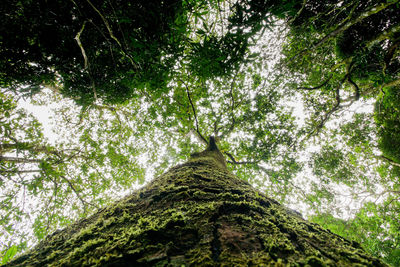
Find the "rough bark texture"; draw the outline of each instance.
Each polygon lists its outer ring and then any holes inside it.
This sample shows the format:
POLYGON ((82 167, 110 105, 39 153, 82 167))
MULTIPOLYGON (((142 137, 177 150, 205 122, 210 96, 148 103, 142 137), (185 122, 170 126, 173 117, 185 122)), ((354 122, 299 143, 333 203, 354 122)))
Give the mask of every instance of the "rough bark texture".
POLYGON ((49 236, 32 250, 13 261, 9 266, 192 266, 386 266, 380 260, 368 255, 360 246, 326 230, 316 224, 307 222, 299 215, 253 189, 249 184, 237 178, 227 170, 223 156, 216 147, 209 146, 207 150, 193 155, 187 163, 175 167, 156 179, 146 187, 87 218, 49 236))

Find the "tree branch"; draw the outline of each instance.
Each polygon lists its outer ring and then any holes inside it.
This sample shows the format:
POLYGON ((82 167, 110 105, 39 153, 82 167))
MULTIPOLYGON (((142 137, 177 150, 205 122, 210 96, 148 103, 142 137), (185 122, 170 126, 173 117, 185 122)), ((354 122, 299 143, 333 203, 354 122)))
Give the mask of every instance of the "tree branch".
POLYGON ((321 88, 327 84, 331 79, 333 76, 331 73, 330 77, 321 84, 317 86, 313 87, 298 87, 297 90, 316 90, 321 88))
POLYGON ((69 179, 62 175, 61 178, 66 181, 69 186, 75 194, 77 197, 81 202, 84 207, 84 211, 85 213, 88 205, 89 205, 93 207, 98 208, 97 206, 90 202, 88 202, 82 198, 78 191, 77 191, 75 187, 69 179))
POLYGON ((138 65, 138 63, 134 62, 133 58, 127 53, 126 52, 121 43, 116 37, 113 33, 112 29, 108 22, 101 12, 96 8, 90 0, 86 0, 89 4, 101 18, 103 21, 108 31, 110 36, 118 45, 123 53, 130 61, 133 67, 137 68, 141 66, 138 65))
POLYGON ((191 98, 190 92, 188 86, 182 81, 181 81, 185 86, 188 98, 189 101, 192 109, 195 120, 196 131, 200 138, 207 144, 208 144, 208 142, 206 138, 202 135, 199 129, 198 121, 195 107, 191 98))
POLYGON ((313 49, 319 46, 326 41, 332 37, 346 30, 352 26, 360 22, 366 18, 383 10, 389 6, 394 4, 399 1, 394 1, 387 3, 383 3, 380 5, 372 7, 368 10, 356 18, 348 22, 341 25, 336 29, 328 34, 318 42, 317 43, 313 45, 313 49))
POLYGON ((313 44, 311 46, 309 49, 305 49, 291 58, 290 60, 292 60, 300 56, 303 56, 309 50, 315 49, 333 37, 343 32, 352 26, 360 22, 366 18, 377 13, 378 13, 388 7, 399 2, 399 0, 391 2, 383 3, 379 4, 381 5, 374 6, 370 8, 357 17, 353 19, 346 23, 341 23, 337 28, 326 35, 321 39, 313 44))
POLYGON ((376 37, 372 40, 367 43, 367 48, 369 49, 374 45, 379 42, 387 39, 390 38, 391 35, 400 31, 400 23, 399 23, 397 24, 396 24, 382 32, 376 37))
POLYGON ((376 157, 384 160, 390 164, 391 165, 395 166, 400 167, 400 164, 387 157, 383 155, 378 155, 380 156, 376 156, 376 157))
POLYGON ((83 55, 84 61, 84 68, 87 69, 88 67, 88 59, 84 48, 81 42, 80 37, 84 29, 87 22, 88 21, 84 21, 84 22, 80 30, 76 35, 74 39, 75 39, 78 44, 79 48, 80 47, 82 55, 83 55))
POLYGON ((383 85, 383 87, 391 87, 400 85, 400 79, 398 79, 393 81, 392 81, 383 85))
POLYGON ((245 165, 247 164, 252 165, 256 165, 261 168, 263 168, 263 167, 258 165, 258 162, 252 161, 238 161, 240 162, 236 161, 236 160, 232 154, 228 152, 222 152, 225 154, 232 160, 227 163, 238 165, 245 165))
MULTIPOLYGON (((52 150, 47 147, 43 145, 41 145, 37 146, 28 142, 17 142, 15 143, 4 143, 0 144, 0 154, 14 150, 20 151, 22 150, 26 150, 37 153, 42 152, 46 154, 57 154, 57 152, 52 150)), ((17 140, 12 140, 15 141, 17 140)))
POLYGON ((308 0, 303 0, 302 6, 298 11, 294 17, 290 20, 289 19, 288 24, 290 24, 294 22, 300 15, 304 9, 306 5, 307 1, 308 0))
POLYGON ((230 87, 231 105, 231 124, 230 128, 229 128, 227 133, 228 133, 232 132, 235 126, 235 122, 236 122, 234 114, 235 106, 236 106, 235 99, 233 91, 234 84, 236 80, 237 74, 237 72, 232 82, 230 87))
POLYGON ((354 97, 354 98, 356 101, 359 100, 360 96, 360 90, 358 86, 351 78, 351 74, 353 66, 354 65, 353 62, 350 62, 347 67, 347 80, 352 86, 355 92, 354 97))
POLYGON ((90 73, 89 63, 88 58, 86 54, 85 50, 81 42, 80 37, 85 27, 87 21, 85 21, 82 26, 80 30, 77 34, 74 39, 75 39, 79 46, 84 59, 84 69, 87 70, 92 83, 92 88, 94 95, 94 97, 96 101, 98 100, 97 95, 95 84, 93 79, 90 73))
POLYGON ((311 130, 307 136, 303 141, 308 139, 309 137, 315 133, 318 133, 323 127, 333 113, 339 109, 341 103, 340 92, 340 86, 338 86, 336 90, 336 102, 332 109, 328 111, 317 126, 312 130, 311 130))
MULTIPOLYGON (((268 169, 260 165, 259 162, 249 161, 240 162, 236 161, 232 154, 228 152, 223 152, 232 160, 227 163, 238 165, 253 165, 255 166, 267 175, 270 176, 271 176, 273 172, 275 172, 274 170, 268 169)), ((296 185, 291 182, 293 181, 287 181, 290 185, 297 189, 303 196, 303 197, 307 198, 307 196, 303 189, 296 185)))
POLYGON ((12 173, 16 174, 31 173, 37 173, 43 171, 39 169, 36 170, 0 170, 0 174, 3 173, 12 173))
POLYGON ((0 156, 0 161, 14 162, 19 163, 40 163, 41 161, 42 160, 34 159, 30 159, 14 157, 8 157, 0 156))

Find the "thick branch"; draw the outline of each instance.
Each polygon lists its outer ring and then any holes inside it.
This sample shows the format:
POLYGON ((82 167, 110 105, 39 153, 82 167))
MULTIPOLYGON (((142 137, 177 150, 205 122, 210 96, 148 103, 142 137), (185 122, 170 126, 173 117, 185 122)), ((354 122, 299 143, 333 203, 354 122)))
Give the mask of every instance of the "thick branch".
POLYGON ((234 84, 236 79, 236 76, 235 76, 231 84, 230 90, 231 102, 231 125, 229 129, 228 128, 228 133, 233 131, 233 130, 235 126, 235 122, 236 122, 234 113, 235 107, 236 106, 235 99, 233 91, 234 84))
POLYGON ((313 49, 319 46, 326 41, 332 37, 335 36, 351 27, 352 26, 360 22, 366 18, 379 12, 383 10, 389 6, 394 4, 398 2, 399 1, 392 1, 394 2, 383 3, 377 6, 371 8, 356 18, 348 22, 343 24, 320 40, 320 41, 313 45, 313 49))
POLYGON ((15 157, 10 157, 0 156, 0 161, 14 162, 19 163, 40 163, 41 161, 42 160, 34 159, 21 158, 15 157))
POLYGON ((289 24, 293 23, 300 15, 304 9, 306 5, 307 1, 308 0, 303 0, 302 6, 298 11, 296 14, 288 23, 289 24))
POLYGON ((37 173, 43 171, 39 169, 35 170, 0 170, 0 174, 5 173, 21 174, 28 173, 37 173))
POLYGON ((81 42, 80 37, 85 27, 86 23, 86 21, 85 21, 82 26, 80 30, 76 35, 74 39, 75 39, 78 44, 79 48, 80 47, 82 55, 83 55, 84 61, 84 68, 87 69, 89 64, 88 61, 88 59, 84 48, 81 42))
POLYGON ((193 134, 193 135, 198 141, 206 146, 208 145, 208 141, 207 143, 204 138, 198 134, 198 132, 194 129, 193 128, 191 129, 190 130, 188 134, 193 134))
MULTIPOLYGON (((257 162, 252 161, 248 161, 240 162, 236 161, 232 154, 227 152, 223 152, 232 160, 227 163, 238 165, 253 165, 255 166, 267 175, 270 176, 275 172, 274 170, 270 169, 268 169, 262 166, 257 162)), ((288 183, 299 191, 303 196, 303 197, 307 198, 307 194, 305 193, 303 189, 296 185, 291 181, 288 181, 288 183)))
POLYGON ((391 87, 400 85, 400 79, 398 79, 393 81, 392 81, 383 85, 383 87, 391 87))
MULTIPOLYGON (((35 153, 43 153, 47 155, 55 155, 58 159, 55 163, 60 163, 68 161, 78 156, 82 151, 76 148, 71 149, 55 150, 51 148, 47 147, 43 145, 38 145, 32 144, 28 142, 20 142, 14 143, 9 144, 9 143, 0 144, 0 154, 14 150, 21 151, 23 150, 28 151, 35 153)), ((0 160, 16 162, 22 163, 26 163, 41 162, 41 160, 33 159, 18 158, 8 157, 1 157, 0 155, 0 160)), ((16 141, 18 140, 13 140, 16 141)))
POLYGON ((85 70, 88 69, 88 71, 90 78, 92 81, 92 88, 94 95, 95 100, 97 100, 97 93, 96 89, 95 84, 90 74, 89 62, 84 48, 81 42, 80 37, 85 27, 86 23, 86 21, 85 21, 82 26, 80 30, 77 34, 74 39, 75 39, 79 46, 84 59, 84 68, 85 70))
POLYGON ((43 152, 47 154, 53 153, 49 150, 49 148, 45 146, 36 146, 30 143, 26 142, 19 142, 17 143, 4 143, 0 144, 0 153, 3 153, 7 151, 18 150, 27 150, 35 152, 43 152))
POLYGON ((296 89, 301 90, 299 89, 304 90, 316 90, 321 88, 327 84, 331 79, 333 76, 331 73, 330 77, 321 84, 317 86, 313 87, 299 87, 296 89))
POLYGON ((264 167, 259 166, 258 163, 259 162, 251 161, 236 161, 236 160, 232 154, 228 152, 224 152, 224 154, 226 154, 231 160, 232 161, 228 161, 228 163, 238 165, 248 165, 246 164, 253 165, 257 165, 258 167, 262 168, 264 167))
POLYGON ((347 80, 352 86, 355 92, 354 98, 355 100, 359 100, 360 96, 360 90, 358 86, 351 78, 350 72, 347 76, 347 80))
POLYGON ((316 132, 318 133, 323 127, 333 113, 339 109, 341 103, 340 92, 340 86, 338 86, 336 90, 336 102, 332 109, 328 111, 317 126, 312 130, 309 133, 305 139, 305 140, 307 139, 316 132))
POLYGON ((394 41, 392 45, 389 47, 387 51, 388 51, 384 58, 385 62, 385 69, 389 65, 397 49, 399 48, 400 44, 400 38, 398 38, 398 39, 394 41))
POLYGON ((386 30, 382 32, 376 37, 372 40, 368 42, 366 46, 370 49, 372 46, 381 41, 388 39, 395 33, 399 32, 400 30, 400 23, 399 23, 392 26, 386 30))

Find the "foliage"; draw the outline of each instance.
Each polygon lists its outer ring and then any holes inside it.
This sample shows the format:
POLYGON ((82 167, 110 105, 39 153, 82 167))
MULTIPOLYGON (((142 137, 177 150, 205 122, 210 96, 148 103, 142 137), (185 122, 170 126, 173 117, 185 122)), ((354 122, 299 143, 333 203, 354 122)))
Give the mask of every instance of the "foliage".
MULTIPOLYGON (((4 17, 0 30, 0 85, 4 91, 1 98, 1 143, 2 192, 10 197, 5 198, 2 225, 12 234, 19 218, 24 225, 28 217, 22 199, 16 192, 23 188, 40 203, 33 209, 30 242, 92 210, 91 204, 103 207, 118 191, 130 188, 130 184, 161 173, 167 168, 185 160, 207 142, 207 136, 216 136, 230 168, 237 175, 281 202, 301 210, 322 224, 323 216, 331 220, 325 224, 333 230, 346 223, 355 233, 348 236, 366 244, 366 249, 377 255, 383 255, 388 262, 395 263, 398 224, 388 217, 398 218, 399 210, 395 203, 398 199, 400 182, 399 119, 399 22, 398 1, 273 1, 188 1, 86 1, 2 1, 1 6, 4 17), (17 99, 22 95, 46 104, 62 102, 55 117, 57 133, 65 133, 58 142, 52 143, 44 138, 39 122, 17 107, 17 99), (51 97, 44 101, 46 88, 52 89, 51 97), (40 212, 52 207, 61 214, 40 212), (335 217, 349 218, 346 222, 335 217), (370 108, 375 101, 375 111, 370 108), (380 242, 388 245, 376 246, 380 242)), ((3 255, 12 255, 17 238, 9 237, 10 243, 4 244, 3 255)))
POLYGON ((183 11, 181 1, 137 1, 133 3, 124 1, 66 1, 10 1, 2 2, 2 12, 4 18, 1 30, 2 40, 1 56, 2 60, 2 86, 11 86, 16 88, 22 84, 28 84, 30 90, 38 90, 42 84, 62 83, 62 92, 75 98, 79 103, 86 104, 92 102, 93 98, 101 97, 110 102, 120 102, 138 94, 138 90, 148 87, 160 90, 164 87, 174 62, 182 49, 181 44, 186 32, 185 23, 187 10, 183 11), (174 57, 170 58, 171 53, 174 57))
POLYGON ((378 145, 382 152, 383 152, 384 156, 397 163, 400 164, 400 99, 399 86, 395 87, 390 87, 385 89, 380 96, 377 101, 375 109, 375 120, 377 124, 378 128, 378 145))
POLYGON ((397 266, 400 264, 399 258, 400 252, 399 239, 400 225, 398 220, 399 208, 400 208, 398 198, 396 199, 395 195, 391 195, 383 203, 379 204, 372 202, 367 203, 359 210, 354 218, 346 220, 336 218, 330 214, 321 214, 313 216, 310 219, 324 227, 328 228, 337 234, 349 239, 357 242, 367 250, 376 256, 383 256, 387 263, 397 266))
MULTIPOLYGON (((129 189, 136 181, 143 182, 144 173, 137 161, 139 149, 131 145, 136 142, 131 137, 135 134, 129 126, 102 119, 106 114, 90 114, 90 112, 81 113, 81 120, 86 120, 84 124, 80 123, 75 124, 75 131, 71 127, 68 132, 68 137, 65 141, 52 144, 44 137, 40 123, 32 115, 17 107, 16 103, 9 94, 2 94, 1 119, 0 129, 2 133, 1 142, 0 164, 1 208, 2 241, 7 245, 3 259, 12 257, 15 247, 7 244, 18 242, 26 245, 19 245, 18 250, 41 239, 49 233, 68 224, 78 217, 85 216, 97 208, 109 203, 113 195, 119 194, 123 191, 129 189)), ((67 119, 71 115, 59 113, 60 119, 67 119)))
POLYGON ((319 141, 323 144, 321 150, 312 153, 309 164, 318 180, 313 182, 314 189, 305 198, 305 202, 312 207, 316 215, 311 216, 311 220, 316 222, 347 238, 359 242, 365 249, 378 256, 383 256, 387 262, 396 265, 397 261, 398 239, 399 226, 397 218, 400 216, 398 206, 400 182, 399 178, 398 167, 379 154, 377 135, 377 130, 371 113, 354 114, 352 121, 344 122, 332 129, 324 131, 325 137, 319 141))
MULTIPOLYGON (((248 39, 259 30, 262 17, 252 18, 248 21, 234 20, 234 24, 229 24, 227 34, 222 34, 206 25, 204 17, 208 14, 207 8, 219 8, 219 1, 200 1, 182 0, 152 1, 140 0, 133 3, 124 1, 80 1, 35 1, 4 1, 1 7, 4 18, 0 31, 2 35, 0 85, 18 90, 31 93, 39 91, 44 86, 59 86, 63 94, 73 98, 81 105, 87 105, 100 99, 108 103, 120 103, 143 94, 147 94, 159 98, 161 94, 169 90, 168 85, 172 78, 177 65, 185 62, 194 75, 204 78, 226 75, 242 61, 248 46, 248 39), (201 19, 205 29, 192 29, 201 19), (254 27, 249 33, 243 34, 243 29, 250 25, 254 27), (235 32, 230 30, 235 26, 235 32)), ((252 8, 247 12, 253 12, 252 8)))
MULTIPOLYGON (((387 231, 381 231, 382 227, 391 231, 398 231, 398 225, 393 221, 384 219, 386 215, 375 211, 392 201, 398 201, 399 173, 398 129, 397 96, 400 66, 399 53, 399 43, 400 31, 399 24, 399 1, 348 1, 304 1, 297 13, 286 17, 288 35, 283 51, 284 57, 280 63, 283 73, 282 83, 299 93, 308 116, 305 118, 304 137, 301 142, 312 152, 307 159, 312 174, 316 176, 308 182, 302 182, 303 188, 302 198, 319 217, 314 217, 315 221, 322 223, 325 216, 332 220, 324 225, 334 230, 343 223, 338 217, 356 217, 345 222, 348 228, 354 227, 354 233, 369 232, 363 237, 350 235, 342 230, 337 232, 366 244, 366 249, 377 255, 383 255, 388 262, 395 263, 396 237, 387 231), (356 113, 352 117, 348 115, 355 106, 362 107, 366 101, 376 100, 375 111, 356 113), (360 215, 364 212, 374 214, 375 218, 380 221, 375 228, 359 222, 367 218, 360 215), (314 151, 312 146, 318 146, 322 148, 314 151), (381 247, 376 244, 391 243, 381 247), (367 200, 376 203, 368 205, 367 200)), ((384 210, 390 212, 394 218, 400 217, 396 206, 385 206, 384 210)))
POLYGON ((398 81, 400 65, 398 54, 400 31, 399 25, 398 1, 365 1, 361 3, 357 1, 344 1, 339 4, 335 1, 306 1, 296 15, 288 17, 288 41, 283 52, 286 57, 282 62, 282 67, 297 77, 297 82, 289 85, 294 89, 303 93, 307 106, 314 112, 310 119, 310 127, 309 132, 313 134, 326 123, 334 113, 352 104, 361 98, 366 99, 376 97, 380 92, 379 88, 395 85, 398 81))

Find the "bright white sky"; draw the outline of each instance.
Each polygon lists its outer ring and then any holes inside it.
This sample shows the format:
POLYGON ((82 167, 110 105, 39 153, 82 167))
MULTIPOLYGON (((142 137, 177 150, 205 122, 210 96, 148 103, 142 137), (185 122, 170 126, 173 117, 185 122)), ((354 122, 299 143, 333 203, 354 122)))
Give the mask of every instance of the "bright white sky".
POLYGON ((19 106, 29 112, 39 120, 43 127, 43 133, 46 138, 50 141, 50 143, 54 144, 58 138, 61 138, 57 134, 53 129, 54 124, 53 123, 51 117, 55 117, 56 115, 54 111, 59 105, 59 103, 54 103, 47 105, 35 105, 31 103, 30 99, 21 99, 18 103, 19 106))

